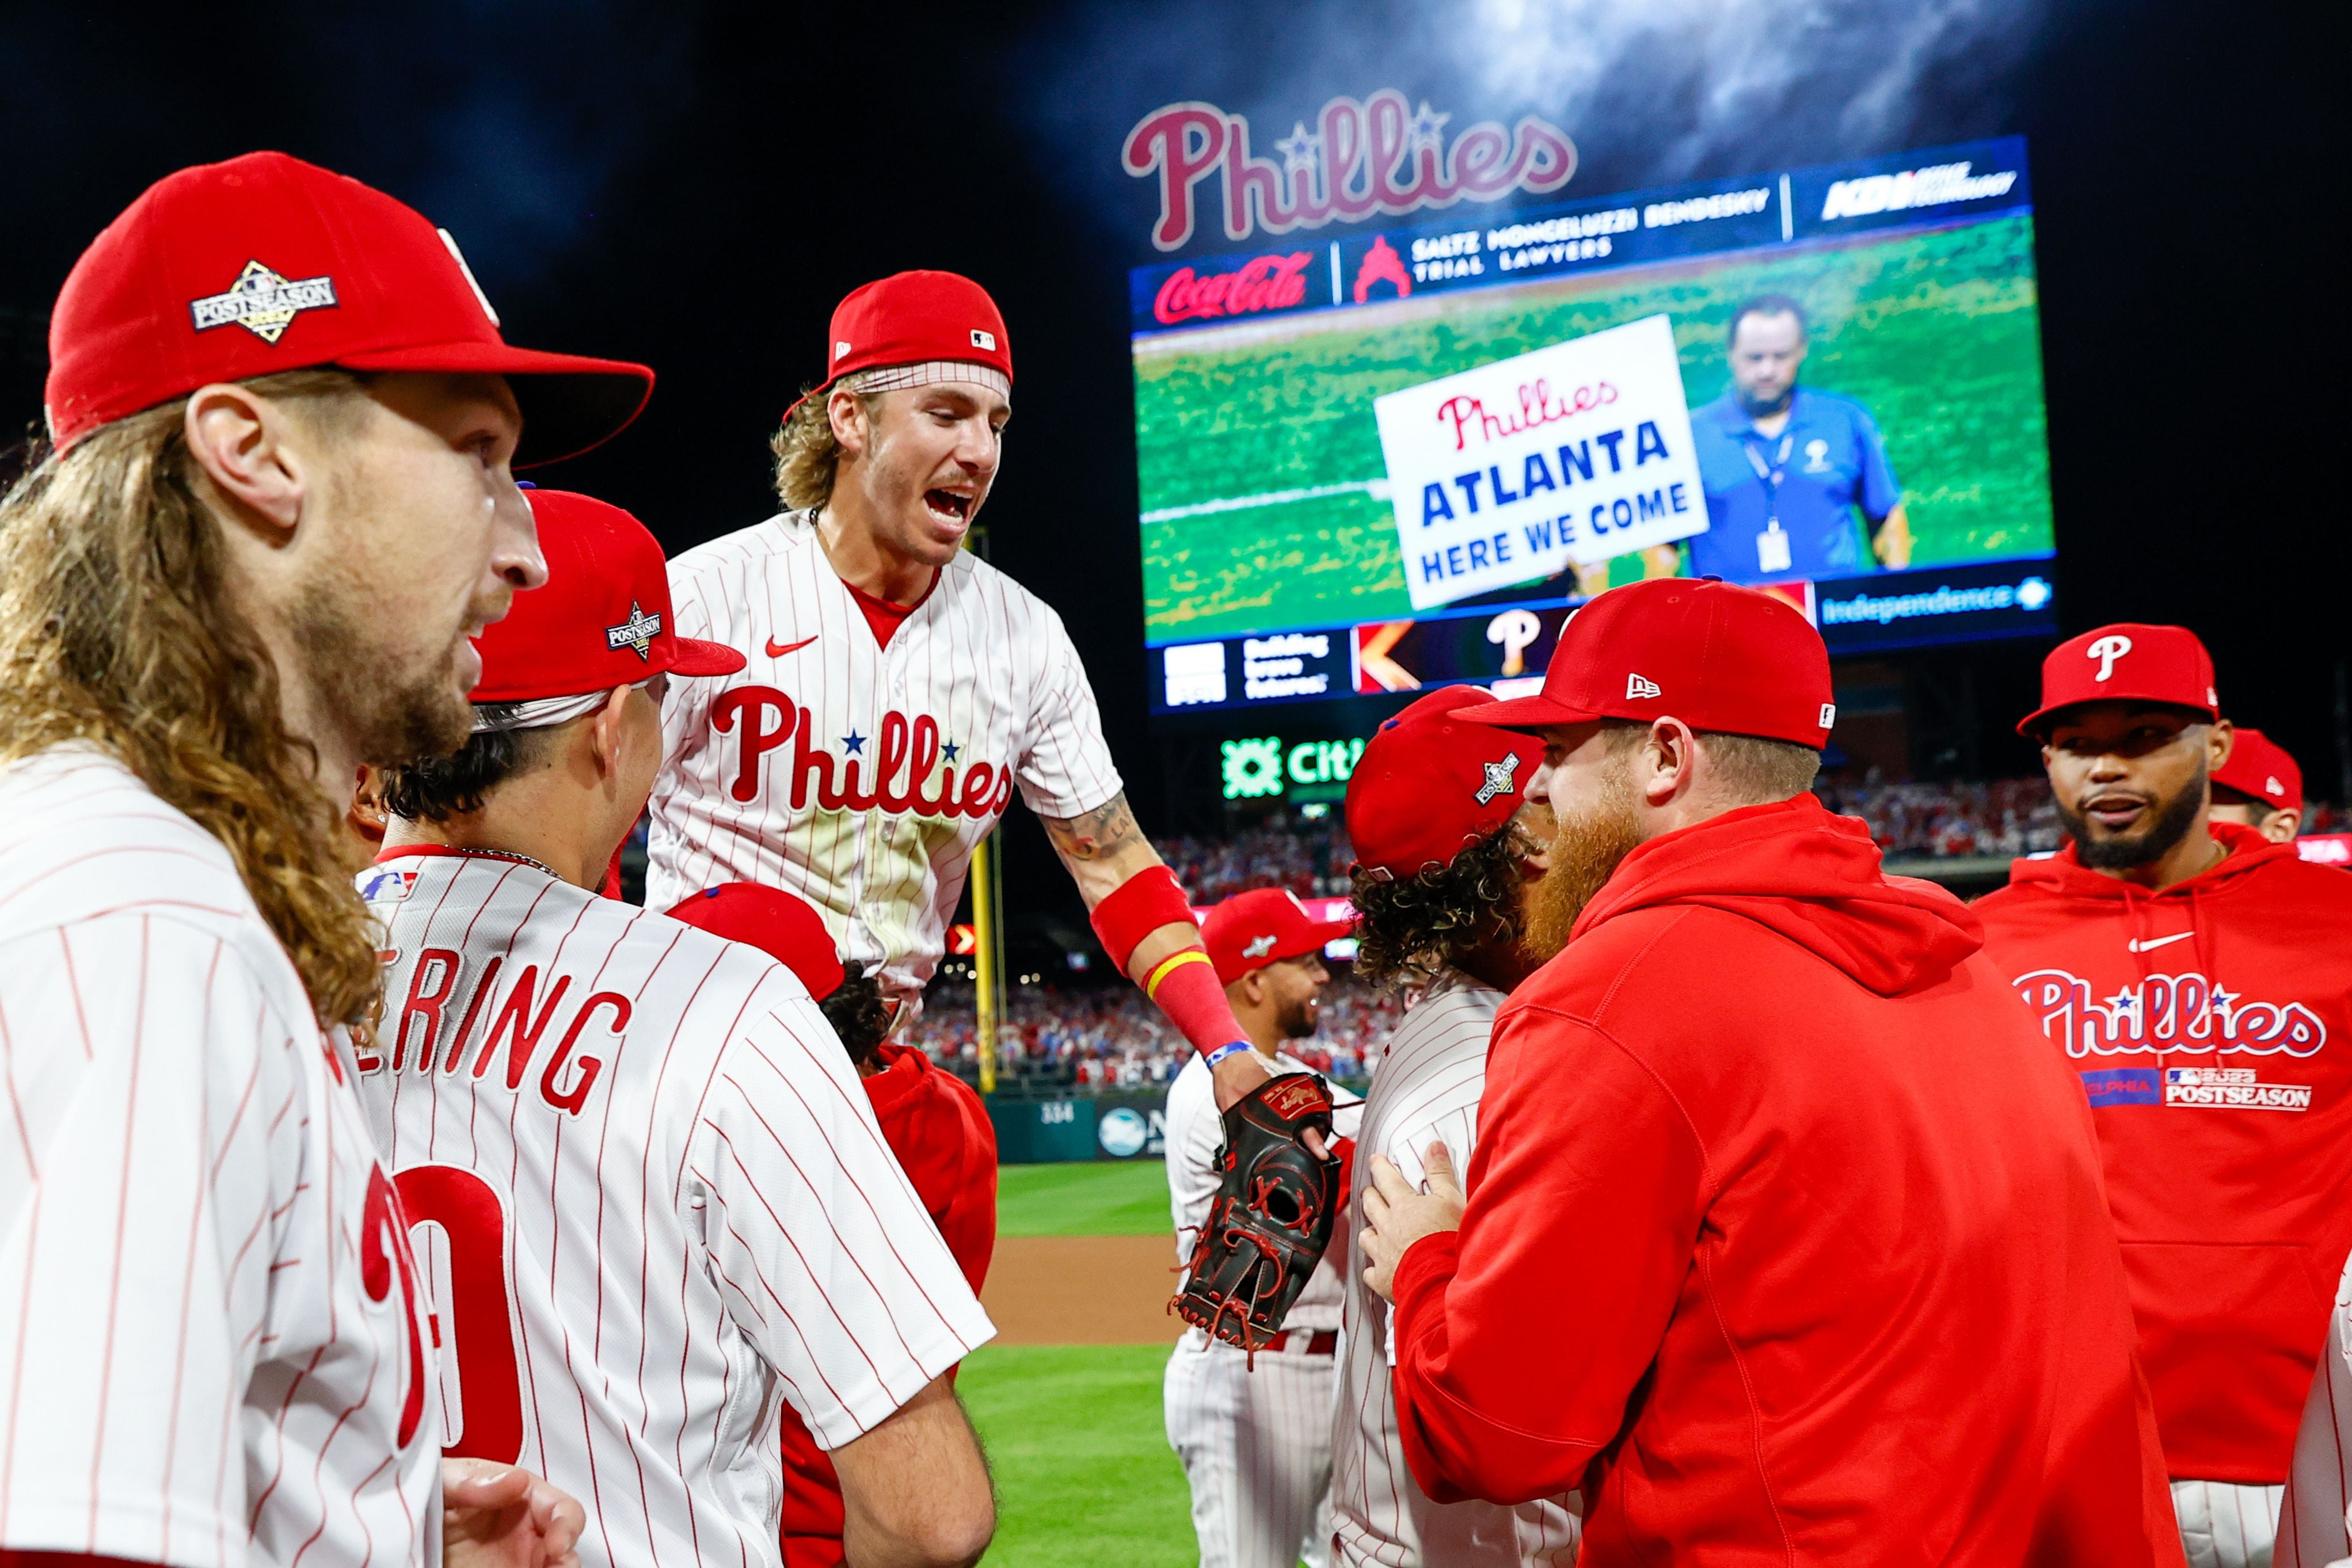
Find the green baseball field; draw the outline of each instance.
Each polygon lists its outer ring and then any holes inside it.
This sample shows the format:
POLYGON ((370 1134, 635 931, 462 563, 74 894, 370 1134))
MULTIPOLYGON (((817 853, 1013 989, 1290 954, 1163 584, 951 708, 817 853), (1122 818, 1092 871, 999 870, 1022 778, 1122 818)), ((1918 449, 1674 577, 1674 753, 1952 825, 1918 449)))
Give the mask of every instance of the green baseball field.
MULTIPOLYGON (((1687 399, 1696 408, 1726 388, 1725 330, 1738 303, 1765 292, 1789 293, 1805 303, 1813 323, 1803 383, 1857 399, 1874 412, 1906 496, 1917 566, 2044 552, 2053 541, 2031 217, 2020 216, 1957 227, 1399 300, 1294 321, 1255 320, 1139 340, 1135 368, 1147 635, 1150 644, 1411 616, 1374 416, 1373 399, 1389 392, 1664 311, 1673 321, 1687 399)), ((1629 559, 1612 569, 1623 581, 1640 574, 1629 559)))
POLYGON ((1184 1476, 1163 1432, 1161 1374, 1179 1325, 1161 1310, 1172 1286, 1172 1242, 1164 1169, 1157 1161, 1002 1167, 1000 1173, 999 1243, 984 1297, 1001 1337, 967 1360, 957 1383, 988 1453, 999 1496, 999 1531, 987 1561, 1009 1568, 1190 1568, 1198 1562, 1184 1476))

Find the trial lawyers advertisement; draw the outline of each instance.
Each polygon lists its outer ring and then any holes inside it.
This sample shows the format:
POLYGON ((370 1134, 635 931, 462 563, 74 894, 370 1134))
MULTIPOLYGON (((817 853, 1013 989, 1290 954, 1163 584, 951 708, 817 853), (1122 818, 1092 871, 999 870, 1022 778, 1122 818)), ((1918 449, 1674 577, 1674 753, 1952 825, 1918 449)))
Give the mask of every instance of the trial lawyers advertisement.
MULTIPOLYGON (((2016 138, 1515 210, 1463 206, 1340 235, 1258 234, 1255 249, 1159 261, 1129 275, 1147 629, 1155 710, 1255 705, 1538 675, 1560 623, 1594 593, 1648 575, 1711 575, 1771 589, 1812 617, 1834 654, 2054 631, 2053 554, 2029 182, 2023 142, 2016 138)), ((1552 188, 1538 148, 1522 191, 1552 188)))

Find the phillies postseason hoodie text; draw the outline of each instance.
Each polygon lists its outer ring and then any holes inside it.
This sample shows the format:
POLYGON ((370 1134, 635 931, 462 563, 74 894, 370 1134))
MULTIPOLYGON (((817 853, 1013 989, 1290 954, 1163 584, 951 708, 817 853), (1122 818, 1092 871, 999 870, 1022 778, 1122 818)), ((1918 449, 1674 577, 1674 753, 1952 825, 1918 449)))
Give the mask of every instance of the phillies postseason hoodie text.
POLYGON ((2137 1320, 2140 1349, 2173 1477, 2277 1485, 2284 1480, 2338 1278, 2352 1245, 2352 875, 2301 861, 2293 845, 2273 845, 2248 827, 2215 823, 2210 831, 2229 853, 2215 868, 2156 893, 2080 866, 2071 847, 2052 859, 2016 862, 2010 886, 1977 902, 1991 958, 2023 995, 2062 1061, 2088 1093, 2137 1320))
POLYGON ((1516 1501, 1581 1486, 1588 1502, 1584 1568, 1626 1563, 2179 1564, 2181 1555, 2085 1106, 1980 948, 1975 918, 1940 889, 1884 875, 1865 827, 1804 797, 1727 814, 1636 848, 1586 910, 1567 949, 1519 989, 1497 1021, 1462 1229, 1413 1244, 1396 1272, 1396 1396, 1409 1464, 1433 1499, 1516 1501))

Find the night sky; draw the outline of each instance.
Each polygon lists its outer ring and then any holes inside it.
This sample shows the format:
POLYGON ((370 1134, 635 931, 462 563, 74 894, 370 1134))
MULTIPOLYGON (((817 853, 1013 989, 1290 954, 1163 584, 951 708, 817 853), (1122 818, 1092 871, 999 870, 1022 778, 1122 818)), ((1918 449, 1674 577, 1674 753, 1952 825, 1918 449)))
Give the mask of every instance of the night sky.
MULTIPOLYGON (((1263 142, 1332 95, 1392 85, 1476 118, 1541 112, 1577 138, 1584 162, 1559 199, 2019 131, 2032 142, 2063 607, 2069 631, 2119 618, 2186 621, 2214 647, 2226 706, 2299 754, 2315 795, 2338 795, 2334 702, 2346 650, 2344 510, 2321 468, 2347 329, 2338 233, 2340 91, 2321 75, 2341 47, 2210 5, 1838 4, 1576 5, 1547 13, 1558 62, 1504 36, 1505 4, 940 5, 758 7, 519 4, 401 8, 250 5, 165 16, 147 8, 0 6, 0 130, 13 152, 0 269, 0 427, 20 432, 38 418, 42 319, 74 256, 143 185, 177 166, 276 146, 399 195, 457 234, 516 343, 646 360, 661 377, 646 417, 607 449, 536 477, 628 505, 676 550, 772 512, 765 442, 781 410, 818 370, 827 313, 851 286, 903 267, 948 267, 981 279, 1004 308, 1020 376, 1003 474, 987 510, 995 560, 1061 611, 1087 662, 1146 826, 1161 807, 1145 711, 1123 273, 1150 253, 1150 189, 1116 173, 1118 134, 1158 104, 1196 96, 1252 115, 1263 142), (1715 90, 1744 68, 1748 98, 1715 90)), ((2035 648, 1936 654, 1977 674, 1982 771, 2023 773, 2034 759, 2001 731, 2031 692, 2035 648)), ((1042 849, 1030 828, 1013 836, 1014 876, 1042 849)))

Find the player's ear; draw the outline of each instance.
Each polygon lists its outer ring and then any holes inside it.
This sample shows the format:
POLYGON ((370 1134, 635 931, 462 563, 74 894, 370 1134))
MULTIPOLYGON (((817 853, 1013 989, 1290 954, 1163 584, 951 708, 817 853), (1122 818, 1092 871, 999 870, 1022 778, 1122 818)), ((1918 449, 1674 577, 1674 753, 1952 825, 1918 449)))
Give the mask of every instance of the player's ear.
POLYGON ((313 460, 297 439, 293 418, 286 408, 240 384, 217 384, 199 388, 187 401, 184 416, 184 439, 205 478, 236 520, 263 532, 292 533, 313 480, 313 460))
POLYGON ((604 702, 592 716, 589 730, 592 755, 600 778, 609 779, 617 772, 625 730, 625 713, 634 688, 624 686, 608 692, 604 702))
POLYGON ((836 386, 829 395, 826 412, 835 438, 847 456, 861 456, 868 444, 870 429, 865 400, 847 389, 836 386))
POLYGON ((2231 721, 2225 718, 2215 721, 2210 726, 2207 739, 2207 763, 2209 773, 2219 769, 2226 763, 2234 748, 2234 730, 2231 721))

